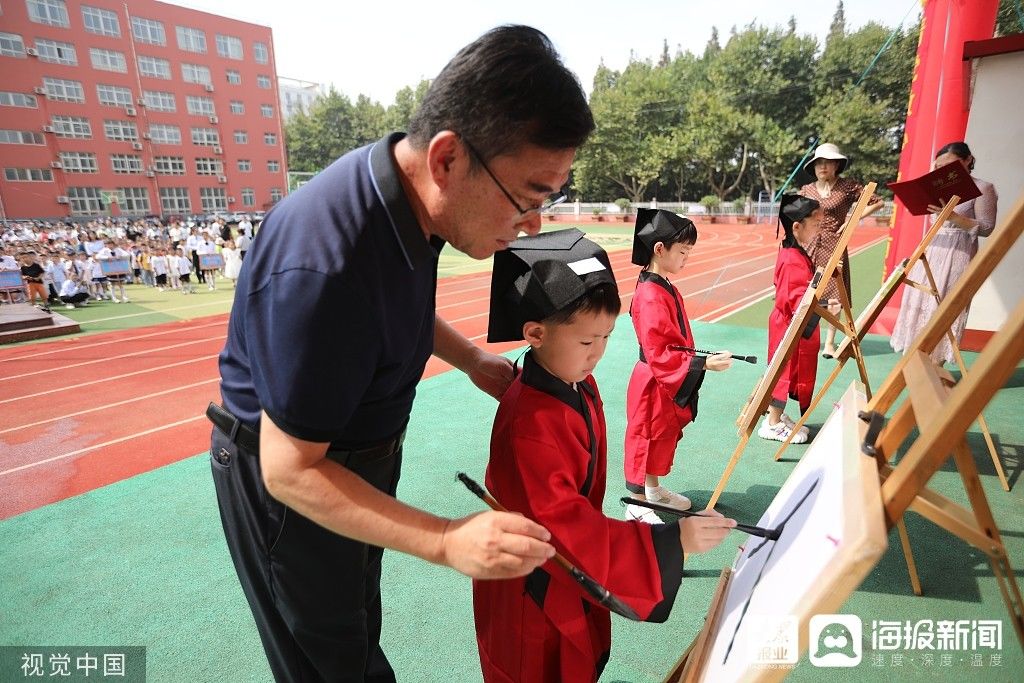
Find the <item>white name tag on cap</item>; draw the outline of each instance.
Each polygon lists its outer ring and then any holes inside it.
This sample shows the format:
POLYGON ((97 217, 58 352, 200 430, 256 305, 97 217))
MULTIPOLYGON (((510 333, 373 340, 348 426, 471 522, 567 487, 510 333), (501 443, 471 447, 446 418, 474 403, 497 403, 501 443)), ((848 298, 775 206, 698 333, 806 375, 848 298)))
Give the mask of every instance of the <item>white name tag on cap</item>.
POLYGON ((606 269, 603 263, 595 257, 591 257, 586 259, 581 260, 567 264, 576 274, 581 276, 590 273, 606 269))

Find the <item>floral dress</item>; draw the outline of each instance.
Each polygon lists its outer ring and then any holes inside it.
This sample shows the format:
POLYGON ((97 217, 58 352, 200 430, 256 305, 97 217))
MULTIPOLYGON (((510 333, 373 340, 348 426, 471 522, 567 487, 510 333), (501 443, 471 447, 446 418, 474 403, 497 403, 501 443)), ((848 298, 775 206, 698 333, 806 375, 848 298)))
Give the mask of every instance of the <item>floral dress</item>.
MULTIPOLYGON (((977 226, 964 230, 947 221, 939 230, 924 252, 932 273, 940 299, 944 298, 964 273, 972 257, 977 253, 979 236, 989 236, 994 229, 997 209, 997 195, 993 184, 971 177, 982 193, 980 197, 960 203, 954 210, 956 214, 979 221, 977 226)), ((903 351, 910 346, 936 311, 938 304, 932 295, 911 287, 905 287, 900 309, 889 343, 895 351, 903 351)), ((948 336, 944 335, 936 346, 931 355, 936 362, 952 362, 954 358, 948 336)), ((962 337, 969 311, 969 304, 952 323, 951 330, 958 344, 962 337)), ((929 285, 922 262, 917 262, 907 277, 913 282, 929 285)))
MULTIPOLYGON (((840 232, 845 224, 847 215, 852 207, 858 200, 864 189, 862 185, 851 179, 839 177, 827 197, 822 197, 813 182, 803 186, 798 194, 818 201, 823 211, 820 233, 810 246, 808 253, 815 267, 822 267, 827 264, 840 238, 840 232)), ((842 261, 842 275, 845 286, 852 305, 851 277, 848 252, 844 250, 842 261)), ((825 299, 838 298, 839 287, 834 280, 830 280, 825 292, 825 299)), ((873 195, 869 201, 869 205, 881 201, 880 197, 873 195)))

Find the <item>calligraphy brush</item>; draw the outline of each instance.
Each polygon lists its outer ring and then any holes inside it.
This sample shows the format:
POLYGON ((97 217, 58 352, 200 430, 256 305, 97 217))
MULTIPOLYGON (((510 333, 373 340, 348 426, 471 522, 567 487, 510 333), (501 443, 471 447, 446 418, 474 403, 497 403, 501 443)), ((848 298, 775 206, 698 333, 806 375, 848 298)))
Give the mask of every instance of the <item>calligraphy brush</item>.
MULTIPOLYGON (((703 350, 681 345, 671 345, 669 348, 673 350, 679 350, 692 352, 704 355, 716 355, 722 352, 703 350)), ((757 356, 743 356, 730 354, 730 358, 737 360, 753 364, 757 364, 757 356)))
MULTIPOLYGON (((655 503, 642 499, 637 499, 629 496, 625 496, 620 499, 622 503, 636 505, 658 511, 674 514, 679 516, 688 517, 699 516, 700 513, 655 503)), ((763 537, 769 540, 777 540, 781 534, 781 527, 771 529, 738 523, 734 528, 739 531, 755 536, 763 537)))
MULTIPOLYGON (((643 621, 636 612, 611 593, 594 579, 572 564, 557 552, 552 559, 558 564, 592 597, 601 605, 625 618, 636 621, 643 621)), ((492 509, 502 512, 510 512, 491 496, 475 481, 465 473, 459 472, 456 477, 473 493, 487 504, 492 509)))

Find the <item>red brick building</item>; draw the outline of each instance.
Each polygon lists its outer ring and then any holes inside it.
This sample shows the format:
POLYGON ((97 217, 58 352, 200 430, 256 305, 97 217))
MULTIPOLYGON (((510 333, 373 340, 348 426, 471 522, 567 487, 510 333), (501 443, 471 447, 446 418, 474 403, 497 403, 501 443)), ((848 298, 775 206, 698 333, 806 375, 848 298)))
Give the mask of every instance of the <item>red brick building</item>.
POLYGON ((0 29, 0 216, 10 218, 109 215, 181 215, 217 212, 250 212, 268 208, 286 192, 286 163, 271 28, 150 0, 115 1, 109 0, 9 0, 3 3, 0 29))

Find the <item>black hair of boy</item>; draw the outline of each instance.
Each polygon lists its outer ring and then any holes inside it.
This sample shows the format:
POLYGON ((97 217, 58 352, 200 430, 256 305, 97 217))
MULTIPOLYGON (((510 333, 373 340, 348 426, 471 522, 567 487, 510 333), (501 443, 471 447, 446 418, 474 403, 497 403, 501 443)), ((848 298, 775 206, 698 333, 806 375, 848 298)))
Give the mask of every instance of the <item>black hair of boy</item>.
POLYGON ((617 286, 613 283, 602 283, 588 290, 584 295, 538 322, 547 325, 553 325, 570 324, 578 314, 593 313, 597 314, 604 313, 617 317, 621 309, 621 300, 617 286))

